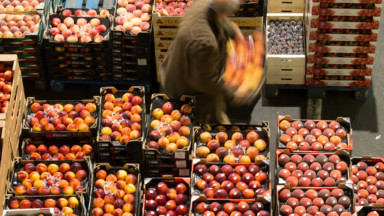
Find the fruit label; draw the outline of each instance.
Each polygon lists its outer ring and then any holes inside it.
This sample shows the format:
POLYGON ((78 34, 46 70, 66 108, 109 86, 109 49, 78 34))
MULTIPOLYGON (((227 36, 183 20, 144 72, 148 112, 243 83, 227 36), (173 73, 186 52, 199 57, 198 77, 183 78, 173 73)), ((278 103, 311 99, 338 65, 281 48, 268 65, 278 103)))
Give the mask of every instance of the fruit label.
POLYGON ((267 55, 267 65, 271 65, 285 67, 305 67, 305 56, 303 55, 267 55))
POLYGON ((175 159, 185 159, 186 157, 186 152, 184 151, 176 151, 175 154, 175 159))
POLYGON ((186 160, 176 160, 176 167, 179 168, 187 168, 187 165, 186 160))
POLYGON ((152 21, 154 26, 174 26, 174 27, 178 26, 179 22, 181 21, 181 17, 163 17, 158 14, 158 13, 153 13, 153 16, 152 21))
POLYGON ((155 50, 155 55, 156 61, 163 61, 167 52, 162 51, 158 50, 155 50))
POLYGON ((175 28, 163 28, 156 26, 154 26, 154 37, 157 38, 174 38, 176 35, 177 29, 175 28))
POLYGON ((164 50, 170 49, 169 48, 171 44, 172 40, 163 40, 156 38, 155 39, 155 49, 164 50))

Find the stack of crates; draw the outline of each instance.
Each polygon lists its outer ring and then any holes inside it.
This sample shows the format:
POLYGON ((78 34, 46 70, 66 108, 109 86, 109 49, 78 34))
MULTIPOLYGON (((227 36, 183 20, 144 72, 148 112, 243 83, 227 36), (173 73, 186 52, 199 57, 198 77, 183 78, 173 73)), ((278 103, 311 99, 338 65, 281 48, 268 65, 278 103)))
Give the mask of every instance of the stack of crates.
POLYGON ((110 1, 86 1, 85 4, 81 1, 74 1, 76 0, 63 3, 63 5, 56 5, 55 14, 50 14, 47 20, 47 28, 43 35, 46 52, 46 63, 48 74, 50 80, 91 80, 106 81, 111 80, 112 74, 110 67, 111 64, 109 55, 110 43, 110 31, 112 27, 112 16, 109 15, 105 17, 99 16, 103 9, 107 9, 111 15, 114 13, 114 3, 110 1), (78 42, 55 41, 53 36, 49 33, 52 26, 51 20, 58 17, 62 23, 65 18, 70 16, 63 14, 64 9, 72 11, 71 17, 73 18, 75 23, 80 18, 84 18, 89 22, 91 19, 96 18, 105 26, 107 30, 100 34, 104 38, 102 42, 97 43, 92 40, 91 42, 80 42, 80 38, 78 42), (83 10, 86 14, 90 10, 95 10, 97 13, 97 17, 83 16, 74 16, 77 9, 83 10))
POLYGON ((382 5, 381 0, 375 0, 362 2, 355 0, 347 2, 339 0, 334 1, 322 0, 313 0, 307 5, 308 23, 308 30, 307 34, 308 42, 306 86, 333 86, 366 87, 370 86, 374 58, 382 5))
MULTIPOLYGON (((178 24, 181 20, 181 16, 162 16, 155 11, 156 5, 154 3, 152 16, 153 26, 154 44, 156 65, 157 77, 157 81, 160 82, 159 74, 159 69, 160 65, 164 59, 173 39, 175 38, 178 24)), ((245 36, 251 35, 254 30, 263 26, 264 1, 260 0, 259 1, 255 1, 242 4, 241 3, 239 12, 235 14, 235 17, 230 17, 230 19, 238 25, 245 36)))
MULTIPOLYGON (((151 70, 155 69, 154 68, 153 59, 153 44, 152 26, 151 21, 148 21, 150 25, 149 30, 140 32, 136 35, 128 31, 120 31, 118 25, 116 21, 119 16, 117 13, 115 13, 113 23, 113 28, 111 32, 111 51, 113 79, 116 80, 136 80, 150 82, 152 75, 151 70)), ((120 8, 119 4, 116 4, 116 11, 120 8)))
POLYGON ((43 58, 43 50, 41 47, 41 43, 43 32, 46 26, 45 21, 46 14, 53 10, 51 0, 47 0, 41 3, 30 10, 20 4, 15 6, 15 11, 4 11, 0 13, 0 20, 2 20, 0 26, 3 32, 0 36, 0 54, 17 54, 23 78, 28 78, 41 80, 45 80, 45 76, 43 58), (28 29, 31 33, 23 35, 28 29), (14 20, 16 25, 12 24, 14 20), (16 28, 11 29, 14 25, 16 28), (33 26, 31 22, 35 23, 33 26))
POLYGON ((305 7, 305 0, 293 1, 273 0, 268 2, 268 11, 266 19, 266 54, 266 83, 270 85, 278 84, 299 85, 303 85, 305 82, 305 57, 304 53, 305 43, 304 13, 305 7), (274 33, 273 25, 276 25, 278 29, 282 28, 283 30, 288 32, 287 28, 292 22, 294 26, 299 26, 303 27, 298 32, 303 38, 295 40, 302 43, 301 44, 293 47, 289 43, 296 39, 290 40, 283 38, 284 34, 279 32, 274 33), (296 53, 295 48, 302 47, 301 51, 297 52, 296 53), (272 51, 277 48, 281 50, 272 51))

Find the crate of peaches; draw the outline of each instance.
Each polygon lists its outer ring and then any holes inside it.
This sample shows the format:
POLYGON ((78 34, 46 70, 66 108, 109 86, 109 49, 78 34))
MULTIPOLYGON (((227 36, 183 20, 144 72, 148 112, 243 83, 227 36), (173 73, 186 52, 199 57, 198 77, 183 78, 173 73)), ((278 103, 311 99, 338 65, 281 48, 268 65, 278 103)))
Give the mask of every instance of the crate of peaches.
POLYGON ((277 148, 287 148, 293 151, 311 152, 315 151, 334 152, 338 149, 344 149, 351 154, 353 149, 352 136, 352 131, 350 119, 346 117, 338 117, 335 121, 323 120, 298 120, 292 119, 292 117, 288 115, 278 115, 278 127, 277 148))
POLYGON ((83 160, 73 161, 43 161, 39 162, 35 161, 31 162, 25 162, 20 159, 22 158, 15 158, 8 174, 8 193, 16 196, 35 197, 41 196, 50 197, 59 196, 57 195, 66 196, 81 195, 87 193, 91 174, 90 165, 90 161, 87 157, 83 160))
POLYGON ((122 166, 112 166, 107 163, 96 163, 94 166, 94 175, 92 178, 92 182, 91 197, 88 209, 91 215, 96 216, 102 216, 107 214, 112 215, 122 215, 126 216, 133 215, 137 216, 140 215, 141 188, 140 171, 139 164, 125 164, 122 166))
POLYGON ((194 132, 195 140, 195 147, 193 154, 194 158, 199 158, 204 159, 208 162, 242 163, 250 163, 259 160, 263 160, 269 157, 269 143, 270 135, 268 122, 262 122, 262 125, 204 125, 200 128, 195 128, 194 132))
MULTIPOLYGON (((24 209, 16 209, 4 210, 2 215, 5 216, 29 216, 33 215, 40 216, 54 216, 55 214, 55 212, 53 208, 49 208, 43 209, 35 208, 37 209, 28 209, 28 211, 27 211, 24 209)), ((17 205, 16 203, 15 205, 17 205)))
POLYGON ((100 104, 100 97, 94 95, 93 99, 74 101, 70 100, 66 101, 52 100, 37 100, 33 97, 27 98, 27 111, 23 129, 29 132, 30 137, 35 138, 53 138, 51 137, 60 138, 89 138, 92 134, 96 132, 98 116, 98 112, 100 104))
POLYGON ((200 196, 192 196, 191 200, 190 216, 230 216, 228 215, 237 216, 268 216, 273 215, 270 201, 263 197, 260 197, 254 200, 235 200, 231 199, 215 200, 210 200, 200 196))
POLYGON ((353 200, 353 191, 348 184, 344 184, 337 187, 323 188, 305 188, 307 189, 293 188, 279 185, 276 190, 277 196, 277 216, 302 215, 336 216, 352 216, 355 211, 355 208, 353 200))
POLYGON ((278 184, 286 184, 292 187, 335 187, 342 183, 350 183, 350 171, 349 167, 350 163, 350 156, 346 151, 339 150, 334 153, 323 153, 325 154, 317 153, 292 153, 287 149, 278 149, 276 156, 277 162, 278 184))
POLYGON ((150 109, 151 111, 151 116, 147 127, 148 129, 145 143, 143 144, 144 156, 146 158, 175 159, 184 160, 189 158, 190 151, 193 138, 192 132, 194 119, 195 105, 195 98, 192 96, 182 96, 179 100, 169 99, 167 95, 163 94, 152 94, 152 101, 150 109))
POLYGON ((190 178, 186 178, 165 176, 162 178, 148 178, 144 179, 144 190, 143 207, 141 215, 146 216, 175 215, 182 216, 188 215, 190 205, 190 178))
POLYGON ((225 163, 207 163, 205 160, 195 159, 193 161, 191 179, 191 195, 200 195, 205 197, 208 199, 253 199, 263 197, 271 197, 270 187, 271 189, 270 181, 271 179, 269 173, 269 160, 258 161, 255 163, 231 164, 225 163))
POLYGON ((356 202, 356 206, 364 206, 373 205, 380 206, 384 207, 384 158, 378 158, 367 156, 359 158, 351 158, 352 170, 352 176, 354 195, 354 201, 356 202))
POLYGON ((46 161, 79 160, 83 159, 88 156, 88 157, 93 158, 94 153, 93 148, 95 142, 94 140, 72 141, 67 141, 35 140, 28 138, 23 138, 21 145, 22 152, 21 159, 26 162, 41 161, 46 161))
POLYGON ((7 197, 5 202, 5 206, 4 210, 6 210, 8 216, 14 215, 40 215, 55 215, 62 216, 66 215, 77 216, 81 216, 86 215, 86 211, 84 198, 81 196, 72 196, 68 197, 58 196, 49 197, 45 196, 40 196, 32 198, 28 197, 7 197), (19 214, 20 210, 24 210, 24 214, 23 213, 19 214))
POLYGON ((356 206, 356 216, 379 216, 384 215, 384 210, 383 206, 377 205, 373 205, 375 206, 368 206, 362 207, 360 206, 356 206))

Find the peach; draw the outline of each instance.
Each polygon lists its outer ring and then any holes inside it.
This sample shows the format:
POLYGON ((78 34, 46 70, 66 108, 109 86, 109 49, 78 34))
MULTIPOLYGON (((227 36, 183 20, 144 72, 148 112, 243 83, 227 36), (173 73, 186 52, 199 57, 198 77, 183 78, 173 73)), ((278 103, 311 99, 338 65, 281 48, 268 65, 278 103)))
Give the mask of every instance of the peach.
POLYGON ((191 132, 190 133, 190 129, 186 126, 182 126, 178 129, 178 133, 182 136, 186 136, 185 137, 189 136, 191 132))
POLYGON ((207 143, 212 140, 212 137, 210 133, 208 132, 203 132, 199 135, 200 141, 200 142, 205 143, 207 143))
POLYGON ((127 185, 124 189, 125 193, 128 194, 132 194, 136 192, 136 188, 135 185, 131 184, 127 184, 127 185))
POLYGON ((234 141, 230 140, 229 140, 224 143, 224 147, 229 150, 230 150, 236 146, 236 143, 234 141))
POLYGON ((259 151, 263 151, 265 150, 267 146, 265 141, 261 139, 258 139, 254 144, 254 145, 259 151))
POLYGON ((207 154, 206 161, 209 162, 219 162, 220 161, 219 157, 215 154, 209 154, 208 156, 207 154))
POLYGON ((223 162, 228 163, 236 163, 236 157, 233 155, 228 155, 224 157, 223 162))

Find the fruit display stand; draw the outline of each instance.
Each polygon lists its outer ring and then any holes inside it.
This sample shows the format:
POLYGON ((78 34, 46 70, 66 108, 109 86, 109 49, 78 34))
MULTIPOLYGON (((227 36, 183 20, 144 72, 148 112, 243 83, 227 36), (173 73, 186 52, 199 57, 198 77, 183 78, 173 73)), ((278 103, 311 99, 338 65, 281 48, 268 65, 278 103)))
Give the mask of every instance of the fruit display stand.
POLYGON ((270 171, 269 160, 260 160, 255 163, 231 163, 233 164, 225 163, 207 163, 207 161, 199 159, 193 159, 191 178, 191 195, 198 195, 209 200, 220 200, 224 199, 239 200, 252 200, 264 198, 271 201, 271 175, 270 171))
POLYGON ((136 215, 140 215, 141 210, 142 192, 142 181, 140 171, 140 164, 125 164, 122 166, 112 166, 107 163, 95 163, 93 170, 94 175, 92 177, 92 188, 90 192, 91 200, 90 198, 88 209, 88 215, 101 215, 105 212, 117 212, 121 213, 126 212, 136 215))
POLYGON ((276 154, 276 166, 277 164, 276 172, 279 176, 276 184, 283 185, 290 185, 291 187, 310 188, 335 187, 343 183, 350 183, 349 179, 351 175, 349 170, 351 158, 349 154, 340 150, 334 153, 295 153, 291 152, 287 149, 283 150, 281 149, 277 149, 276 154))
POLYGON ((176 215, 188 215, 191 200, 190 189, 190 178, 185 178, 165 176, 162 178, 144 178, 144 188, 143 207, 140 215, 156 215, 155 211, 158 209, 162 212, 158 215, 164 215, 167 213, 168 209, 172 209, 176 215))
POLYGON ((106 81, 111 80, 112 75, 110 71, 110 59, 104 50, 109 49, 110 43, 111 16, 105 18, 101 17, 96 18, 90 17, 68 17, 54 14, 50 14, 48 20, 48 27, 44 34, 44 42, 46 49, 46 59, 49 78, 53 80, 102 80, 106 81), (80 40, 78 39, 79 35, 74 36, 72 32, 65 32, 64 25, 61 37, 59 36, 60 31, 57 27, 57 32, 50 31, 63 22, 68 26, 71 21, 75 23, 81 19, 82 22, 90 23, 92 22, 93 29, 89 29, 90 33, 94 34, 94 39, 86 35, 82 36, 80 40), (64 22, 67 18, 71 19, 64 22), (66 36, 68 40, 64 41, 66 36), (51 35, 55 33, 55 37, 51 35))
POLYGON ((383 166, 384 159, 368 156, 358 157, 360 158, 355 157, 351 159, 351 169, 352 167, 351 176, 351 180, 353 183, 354 195, 356 199, 356 206, 370 206, 375 205, 378 207, 383 207, 384 195, 383 185, 384 175, 384 164, 383 166))
POLYGON ((46 78, 43 61, 42 62, 43 50, 41 47, 41 43, 42 37, 45 27, 45 16, 36 12, 32 12, 28 13, 0 14, 2 20, 10 20, 5 23, 13 21, 17 22, 20 21, 20 29, 15 26, 13 30, 17 30, 13 35, 11 31, 5 32, 10 35, 4 35, 0 39, 1 50, 0 48, 0 53, 5 54, 17 54, 19 58, 19 63, 21 71, 23 77, 27 78, 43 80, 46 78), (19 30, 29 31, 31 33, 23 35, 19 30))
POLYGON ((266 19, 267 26, 266 35, 267 44, 266 57, 266 85, 277 84, 290 84, 303 85, 305 82, 305 64, 306 58, 304 54, 305 40, 305 34, 304 17, 303 13, 268 13, 266 19), (276 36, 270 36, 274 34, 274 30, 276 21, 281 23, 286 22, 290 24, 292 22, 296 23, 293 29, 298 29, 296 25, 300 26, 300 30, 291 34, 296 35, 297 39, 292 39, 293 41, 302 42, 296 45, 292 44, 288 46, 285 42, 288 38, 274 39, 275 37, 279 36, 276 31, 276 36), (277 39, 279 44, 274 44, 277 39), (292 50, 289 52, 283 52, 290 49, 292 50), (294 48, 299 50, 294 52, 294 48), (278 48, 279 46, 283 47, 282 49, 278 48), (300 32, 302 37, 300 40, 300 32), (277 49, 274 48, 278 45, 277 49), (301 25, 297 24, 301 22, 301 25), (287 49, 284 48, 285 45, 287 49), (301 48, 301 51, 298 49, 301 48))
POLYGON ((72 196, 68 197, 58 196, 50 197, 40 196, 32 198, 25 197, 21 196, 17 197, 9 196, 6 199, 5 210, 3 215, 27 215, 29 216, 42 214, 47 215, 73 214, 77 216, 86 215, 87 211, 85 207, 86 203, 82 196, 72 196), (22 214, 18 212, 23 211, 22 214))
POLYGON ((182 176, 190 176, 190 156, 191 146, 193 142, 193 136, 194 114, 196 110, 195 103, 195 97, 191 96, 182 96, 179 100, 169 99, 167 95, 163 94, 153 94, 152 97, 150 110, 151 116, 147 123, 147 128, 146 139, 142 147, 144 155, 144 159, 146 164, 146 168, 147 176, 153 177, 165 175, 182 176))
MULTIPOLYGON (((153 7, 152 16, 153 29, 156 70, 158 74, 159 68, 161 63, 164 59, 166 53, 170 46, 172 41, 176 35, 177 27, 182 18, 181 16, 165 16, 155 11, 157 5, 155 0, 153 7)), ((252 34, 254 30, 258 28, 262 28, 263 24, 263 17, 264 1, 257 1, 257 2, 241 4, 241 7, 243 7, 243 11, 241 11, 234 17, 230 17, 230 20, 236 23, 245 36, 252 34), (247 17, 247 15, 255 15, 251 17, 247 17)), ((159 76, 157 73, 157 81, 160 82, 159 76)))
POLYGON ((188 214, 191 216, 197 216, 204 215, 205 212, 210 211, 216 214, 220 214, 220 212, 225 212, 229 214, 235 212, 235 213, 239 212, 245 215, 254 215, 265 216, 274 215, 271 202, 266 197, 257 198, 254 200, 245 200, 227 199, 213 200, 209 200, 202 196, 192 196, 191 201, 190 213, 188 214))
POLYGON ((151 4, 138 5, 144 2, 130 2, 127 6, 123 1, 118 1, 116 7, 117 9, 115 13, 113 24, 113 29, 111 32, 111 45, 112 69, 115 80, 135 80, 152 81, 152 70, 154 66, 153 61, 153 40, 151 16, 151 4), (126 9, 130 9, 134 16, 131 20, 127 20, 127 15, 129 14, 126 9), (132 24, 134 26, 128 26, 132 24))
POLYGON ((8 183, 7 193, 15 196, 16 197, 24 197, 33 198, 43 196, 48 198, 60 196, 68 197, 76 195, 87 197, 91 186, 90 180, 93 173, 90 158, 85 158, 81 160, 59 161, 40 161, 26 162, 21 160, 21 158, 15 158, 13 161, 8 173, 8 183), (62 179, 58 181, 57 179, 62 179))
POLYGON ((278 120, 277 129, 278 133, 276 139, 277 144, 276 148, 282 149, 287 148, 294 152, 298 151, 299 152, 334 152, 339 149, 343 149, 352 155, 353 148, 352 131, 350 118, 346 117, 338 117, 335 121, 295 119, 288 115, 279 115, 278 120))
POLYGON ((100 162, 108 162, 114 164, 119 164, 129 162, 140 162, 142 165, 143 157, 142 147, 144 140, 144 136, 146 129, 145 119, 146 107, 145 88, 142 86, 133 86, 126 90, 118 90, 113 87, 104 87, 100 89, 101 104, 102 105, 99 111, 100 120, 98 124, 97 161, 100 162), (120 124, 115 126, 116 122, 112 119, 114 123, 113 125, 108 116, 104 117, 104 110, 110 109, 114 109, 118 107, 122 107, 122 120, 115 120, 120 124), (114 128, 119 126, 122 127, 121 132, 113 132, 109 135, 105 137, 103 130, 104 127, 110 127, 113 131, 117 130, 114 128), (116 107, 112 108, 112 105, 116 105, 116 107), (129 116, 131 115, 138 114, 134 116, 129 116))
POLYGON ((359 87, 364 88, 369 87, 371 82, 372 68, 373 63, 382 4, 378 1, 365 2, 353 1, 347 3, 340 1, 323 1, 313 0, 309 2, 307 9, 307 29, 308 49, 306 86, 328 86, 359 87))
POLYGON ((355 205, 353 201, 353 191, 350 185, 344 184, 337 187, 319 188, 307 188, 309 189, 292 188, 288 186, 277 186, 276 191, 277 202, 275 208, 277 216, 283 216, 291 214, 293 211, 303 213, 315 214, 317 212, 321 212, 326 215, 334 210, 338 215, 344 212, 347 212, 343 215, 350 216, 355 212, 355 205), (302 203, 303 205, 298 206, 297 203, 302 203))
POLYGON ((100 96, 94 96, 93 99, 75 100, 76 101, 68 100, 37 100, 33 97, 27 98, 26 107, 26 117, 23 124, 23 129, 31 138, 64 139, 78 138, 83 139, 92 137, 92 135, 96 135, 98 122, 98 112, 100 108, 100 96), (57 120, 53 121, 54 119, 58 119, 58 115, 66 116, 68 121, 66 126, 64 121, 62 122, 57 120), (82 128, 78 127, 74 122, 75 118, 79 118, 77 122, 83 126, 82 128), (40 122, 41 118, 46 121, 44 127, 40 122), (83 110, 88 112, 83 112, 83 118, 80 114, 83 110), (63 106, 69 107, 65 111, 63 106), (52 116, 52 120, 47 119, 52 116), (72 125, 69 128, 68 125, 72 125), (49 127, 45 125, 51 126, 49 127))
POLYGON ((244 163, 249 163, 261 160, 268 159, 270 155, 269 149, 270 137, 269 122, 263 122, 259 125, 204 125, 200 128, 195 128, 194 133, 195 140, 193 152, 193 158, 199 158, 207 160, 207 162, 244 163))

